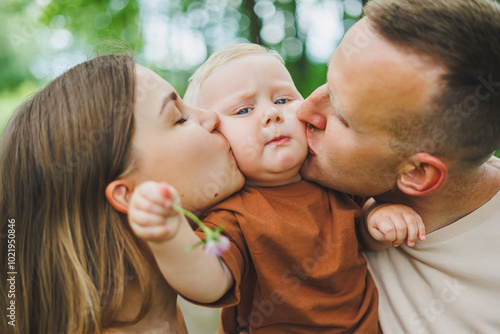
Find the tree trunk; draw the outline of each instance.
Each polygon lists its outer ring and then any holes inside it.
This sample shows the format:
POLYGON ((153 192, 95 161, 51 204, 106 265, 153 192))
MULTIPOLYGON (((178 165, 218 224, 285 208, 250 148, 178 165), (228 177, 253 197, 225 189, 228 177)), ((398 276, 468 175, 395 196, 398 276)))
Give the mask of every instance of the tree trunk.
POLYGON ((262 23, 260 19, 256 14, 254 10, 255 0, 243 0, 242 5, 243 12, 247 14, 250 20, 249 33, 249 41, 252 43, 262 44, 260 38, 260 31, 262 27, 262 23))

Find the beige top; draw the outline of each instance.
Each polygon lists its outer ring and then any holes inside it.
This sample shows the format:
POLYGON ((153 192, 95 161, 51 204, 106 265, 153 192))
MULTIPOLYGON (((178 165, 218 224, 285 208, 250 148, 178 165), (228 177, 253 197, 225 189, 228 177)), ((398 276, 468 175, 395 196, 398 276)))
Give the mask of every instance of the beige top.
POLYGON ((404 244, 396 248, 366 254, 370 270, 378 288, 380 297, 379 313, 381 326, 384 334, 423 333, 443 334, 500 333, 500 255, 500 190, 496 195, 480 208, 452 224, 429 234, 424 242, 418 242, 413 249, 404 244))

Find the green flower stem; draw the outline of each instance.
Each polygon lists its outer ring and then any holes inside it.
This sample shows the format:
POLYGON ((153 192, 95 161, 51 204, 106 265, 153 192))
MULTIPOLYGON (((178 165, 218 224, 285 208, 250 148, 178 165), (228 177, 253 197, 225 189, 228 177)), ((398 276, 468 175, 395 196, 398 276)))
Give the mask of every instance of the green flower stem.
POLYGON ((197 224, 206 234, 210 234, 210 232, 212 232, 198 217, 189 211, 183 208, 176 205, 173 205, 172 208, 176 211, 183 214, 197 224))
POLYGON ((229 248, 230 244, 228 238, 221 234, 222 228, 218 226, 213 230, 209 228, 192 213, 178 206, 172 205, 173 210, 182 214, 189 218, 194 222, 202 229, 205 234, 205 239, 201 239, 201 240, 190 247, 185 248, 185 252, 190 252, 196 248, 203 245, 205 253, 219 257, 225 251, 229 248))
POLYGON ((198 247, 203 245, 205 243, 204 240, 200 240, 200 241, 196 243, 190 247, 186 247, 184 250, 185 252, 189 252, 192 251, 198 247))

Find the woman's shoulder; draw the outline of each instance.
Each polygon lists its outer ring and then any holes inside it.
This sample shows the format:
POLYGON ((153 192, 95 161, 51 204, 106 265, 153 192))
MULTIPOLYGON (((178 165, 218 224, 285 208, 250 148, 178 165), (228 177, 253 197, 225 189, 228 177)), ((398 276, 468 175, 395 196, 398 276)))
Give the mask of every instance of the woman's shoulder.
MULTIPOLYGON (((186 325, 181 311, 177 303, 177 294, 161 276, 154 284, 155 293, 154 291, 150 310, 145 317, 135 324, 128 326, 109 328, 102 331, 106 334, 133 334, 131 333, 152 334, 163 333, 188 334, 186 325)), ((121 320, 128 320, 133 318, 138 312, 137 305, 140 305, 140 295, 131 283, 127 292, 127 299, 120 315, 121 320)))

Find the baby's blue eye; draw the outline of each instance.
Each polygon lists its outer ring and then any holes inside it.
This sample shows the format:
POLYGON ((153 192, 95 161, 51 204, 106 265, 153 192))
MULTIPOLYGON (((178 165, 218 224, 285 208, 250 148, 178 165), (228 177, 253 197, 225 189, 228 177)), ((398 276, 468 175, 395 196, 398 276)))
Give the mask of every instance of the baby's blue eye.
POLYGON ((275 104, 280 105, 287 103, 287 100, 285 99, 280 99, 276 101, 275 104))
POLYGON ((237 113, 237 115, 241 115, 249 113, 252 109, 250 108, 244 108, 240 110, 237 113))

